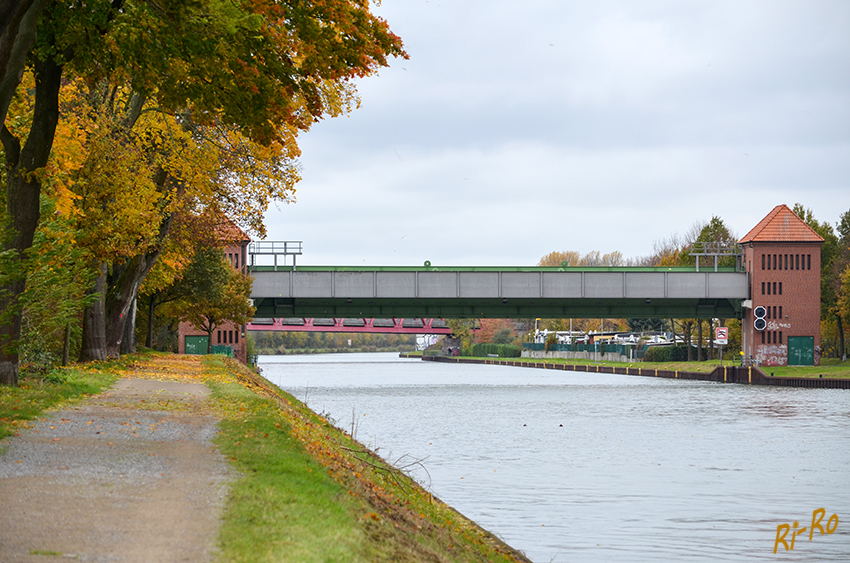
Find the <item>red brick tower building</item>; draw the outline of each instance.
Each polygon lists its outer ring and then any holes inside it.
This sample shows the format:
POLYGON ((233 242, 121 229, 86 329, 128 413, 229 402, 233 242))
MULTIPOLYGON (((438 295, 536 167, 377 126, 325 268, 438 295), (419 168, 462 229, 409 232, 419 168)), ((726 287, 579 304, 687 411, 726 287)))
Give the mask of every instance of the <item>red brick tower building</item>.
POLYGON ((745 304, 742 326, 742 346, 745 359, 766 366, 797 365, 820 365, 820 352, 821 246, 824 240, 785 205, 778 205, 740 241, 743 251, 744 265, 750 277, 750 302, 745 304))

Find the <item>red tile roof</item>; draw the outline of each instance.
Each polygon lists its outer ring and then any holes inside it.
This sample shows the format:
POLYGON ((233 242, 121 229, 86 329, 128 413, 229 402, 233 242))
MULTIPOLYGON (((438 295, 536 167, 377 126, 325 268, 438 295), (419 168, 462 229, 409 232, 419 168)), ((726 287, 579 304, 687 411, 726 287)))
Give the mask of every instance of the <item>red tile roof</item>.
POLYGON ((783 204, 776 207, 749 232, 741 239, 739 243, 754 242, 821 242, 825 240, 820 236, 791 210, 788 206, 783 204))

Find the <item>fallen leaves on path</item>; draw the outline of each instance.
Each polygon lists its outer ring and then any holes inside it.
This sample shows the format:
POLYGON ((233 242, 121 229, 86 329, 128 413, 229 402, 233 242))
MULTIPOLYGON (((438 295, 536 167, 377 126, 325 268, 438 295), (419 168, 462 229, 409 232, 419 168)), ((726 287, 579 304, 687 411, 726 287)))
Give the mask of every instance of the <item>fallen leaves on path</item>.
POLYGON ((201 356, 171 355, 163 355, 150 358, 135 363, 121 374, 128 377, 166 381, 181 381, 195 383, 201 383, 213 377, 206 373, 206 369, 201 360, 201 356))

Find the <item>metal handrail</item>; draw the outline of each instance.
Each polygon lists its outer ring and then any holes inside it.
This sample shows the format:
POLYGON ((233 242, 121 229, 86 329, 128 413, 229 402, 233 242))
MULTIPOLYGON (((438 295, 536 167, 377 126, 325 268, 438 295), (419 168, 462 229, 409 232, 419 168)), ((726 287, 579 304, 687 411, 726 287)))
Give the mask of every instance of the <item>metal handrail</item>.
POLYGON ((258 241, 249 243, 249 253, 263 255, 302 255, 302 249, 303 241, 258 241))
POLYGON ((292 269, 296 270, 296 256, 302 255, 303 249, 303 241, 257 241, 249 243, 248 251, 250 256, 250 269, 253 270, 256 266, 255 256, 274 256, 274 271, 277 271, 278 265, 278 256, 284 256, 282 265, 286 265, 286 256, 292 256, 292 269))
POLYGON ((695 262, 696 272, 700 269, 700 256, 713 257, 714 261, 714 270, 717 271, 720 257, 733 256, 736 258, 736 271, 742 271, 743 263, 742 258, 743 254, 741 246, 733 242, 698 241, 700 242, 694 242, 690 251, 690 255, 695 257, 695 262))
POLYGON ((741 246, 738 243, 706 241, 708 242, 699 241, 694 242, 690 254, 696 256, 736 256, 742 254, 741 246))

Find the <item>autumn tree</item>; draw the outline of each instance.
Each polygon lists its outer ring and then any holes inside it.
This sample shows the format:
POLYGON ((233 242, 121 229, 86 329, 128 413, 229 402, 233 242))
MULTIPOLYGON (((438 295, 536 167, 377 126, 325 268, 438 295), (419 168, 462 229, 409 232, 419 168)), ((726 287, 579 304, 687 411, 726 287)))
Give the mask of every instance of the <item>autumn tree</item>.
MULTIPOLYGON (((542 257, 538 262, 537 266, 554 267, 615 267, 627 265, 627 261, 619 250, 604 254, 598 251, 591 251, 583 255, 576 251, 554 251, 542 257)), ((572 325, 572 330, 588 332, 601 329, 603 325, 598 319, 542 319, 539 328, 551 331, 567 331, 572 325)), ((609 330, 624 330, 627 326, 626 319, 605 319, 609 330)))
POLYGON ((476 319, 467 319, 459 318, 457 319, 447 319, 446 322, 447 326, 452 330, 452 336, 461 340, 461 347, 463 350, 471 348, 474 336, 474 332, 478 325, 476 319))
POLYGON ((660 332, 666 330, 667 326, 667 323, 665 319, 655 318, 628 318, 627 323, 630 331, 635 332, 660 332))
POLYGON ((229 321, 240 326, 250 321, 255 311, 249 302, 251 287, 251 279, 232 267, 218 248, 208 248, 198 251, 180 283, 186 287, 182 292, 186 296, 181 319, 190 322, 195 328, 208 334, 208 353, 212 353, 212 335, 217 328, 229 321))
MULTIPOLYGON (((0 7, 0 114, 6 184, 3 214, 3 257, 14 276, 5 278, 0 289, 0 305, 11 317, 0 324, 0 383, 16 384, 18 375, 18 355, 14 344, 20 335, 21 319, 19 297, 24 292, 28 268, 23 253, 30 247, 39 219, 39 200, 43 178, 38 172, 48 163, 59 115, 59 94, 64 78, 82 77, 90 84, 126 85, 135 94, 130 116, 148 100, 166 115, 190 114, 193 122, 203 126, 219 123, 238 129, 242 135, 263 146, 280 139, 281 131, 304 130, 327 113, 327 90, 336 91, 351 78, 363 76, 386 64, 387 56, 405 56, 399 39, 390 32, 385 22, 370 13, 367 4, 352 0, 295 3, 267 2, 222 3, 211 0, 157 4, 132 0, 96 0, 85 5, 22 0, 13 0, 0 7), (18 89, 27 64, 35 75, 33 112, 27 132, 17 135, 5 126, 9 106, 18 89)), ((122 303, 116 310, 119 319, 124 307, 122 303)), ((129 284, 138 288, 138 277, 129 284)), ((134 265, 128 271, 141 271, 134 265)))
MULTIPOLYGON (((716 247, 734 249, 738 238, 726 225, 720 217, 714 215, 708 222, 696 221, 684 235, 675 234, 666 239, 654 243, 654 254, 645 261, 647 265, 658 267, 688 266, 695 267, 697 257, 693 254, 699 251, 700 243, 713 243, 716 247)), ((707 328, 709 342, 713 342, 713 329, 715 325, 715 319, 708 319, 686 318, 684 319, 670 319, 673 332, 681 332, 688 347, 688 361, 693 360, 693 340, 697 341, 697 359, 702 360, 702 353, 704 337, 704 328, 707 328)), ((726 267, 733 266, 737 263, 734 255, 719 258, 717 266, 726 267)), ((709 346, 710 353, 713 354, 713 347, 709 346)), ((702 261, 703 267, 708 264, 702 261)))
POLYGON ((598 251, 591 251, 583 255, 576 251, 554 251, 541 258, 538 262, 537 266, 555 267, 566 266, 571 267, 580 266, 594 267, 598 266, 607 267, 625 266, 627 264, 621 252, 615 251, 604 254, 598 251))
POLYGON ((843 318, 841 305, 843 285, 840 281, 848 259, 846 250, 849 219, 847 213, 843 214, 838 224, 838 234, 828 222, 820 222, 815 218, 811 209, 806 208, 800 203, 796 203, 792 209, 796 215, 824 239, 821 249, 821 317, 822 323, 828 326, 832 320, 835 324, 835 339, 837 346, 836 355, 843 356, 844 345, 843 338, 845 316, 843 318))
POLYGON ((26 290, 21 299, 22 309, 22 325, 21 360, 31 371, 45 371, 61 363, 67 363, 75 351, 75 346, 79 339, 79 317, 86 304, 86 290, 92 277, 84 256, 84 251, 74 244, 75 231, 66 218, 56 212, 54 203, 50 197, 42 196, 42 214, 44 218, 35 233, 33 245, 29 251, 33 263, 28 276, 26 290))
MULTIPOLYGON (((709 245, 714 245, 713 250, 725 250, 729 252, 736 252, 738 238, 725 224, 722 219, 717 216, 712 216, 708 223, 703 226, 692 245, 682 252, 683 265, 696 265, 697 256, 694 256, 695 247, 698 251, 702 242, 702 251, 713 248, 709 245)), ((693 319, 697 326, 698 344, 697 349, 698 359, 702 360, 703 339, 703 325, 707 323, 709 359, 713 359, 714 351, 714 330, 717 319, 693 319)), ((718 257, 718 267, 734 267, 739 259, 734 255, 718 257)))
POLYGON ((508 319, 481 319, 479 322, 479 329, 475 332, 474 341, 477 343, 490 343, 507 344, 512 342, 515 338, 514 331, 514 322, 508 319))
POLYGON ((839 239, 839 253, 833 263, 830 282, 835 295, 834 312, 837 326, 838 346, 838 355, 843 361, 846 357, 845 338, 845 332, 850 325, 850 210, 842 214, 836 228, 839 239))

